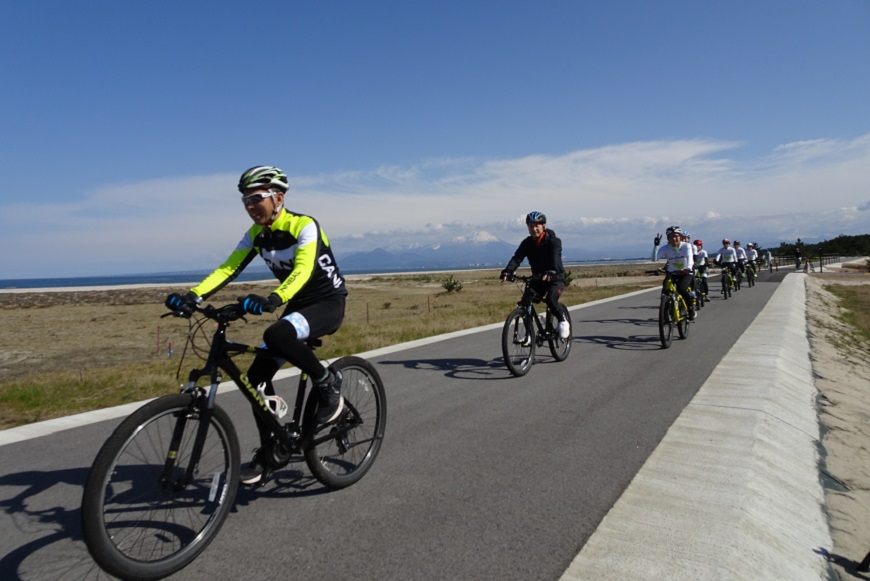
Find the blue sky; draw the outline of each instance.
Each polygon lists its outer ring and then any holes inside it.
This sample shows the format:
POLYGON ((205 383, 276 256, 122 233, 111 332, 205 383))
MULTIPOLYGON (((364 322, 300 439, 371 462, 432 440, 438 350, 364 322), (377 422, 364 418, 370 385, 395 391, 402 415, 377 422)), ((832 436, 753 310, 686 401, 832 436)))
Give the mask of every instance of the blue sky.
POLYGON ((290 209, 317 216, 338 252, 431 243, 483 230, 513 244, 525 234, 520 218, 530 210, 544 211, 566 246, 600 256, 636 256, 647 253, 654 233, 678 222, 698 238, 753 238, 765 244, 870 232, 870 3, 866 0, 617 1, 396 1, 146 2, 32 0, 6 5, 0 25, 0 133, 2 278, 96 275, 211 268, 227 256, 250 223, 234 191, 239 173, 253 164, 277 164, 291 179, 290 209))

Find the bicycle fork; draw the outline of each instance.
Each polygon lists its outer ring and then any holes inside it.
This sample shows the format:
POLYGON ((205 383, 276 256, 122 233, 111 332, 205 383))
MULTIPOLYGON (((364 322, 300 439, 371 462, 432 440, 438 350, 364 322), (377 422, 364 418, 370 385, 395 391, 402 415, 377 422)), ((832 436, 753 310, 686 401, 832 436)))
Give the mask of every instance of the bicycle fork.
POLYGON ((162 472, 159 481, 164 488, 171 488, 175 490, 183 490, 193 481, 197 474, 199 462, 203 449, 213 411, 210 407, 197 405, 197 400, 203 396, 199 393, 184 411, 176 413, 176 421, 162 472), (181 446, 188 420, 194 413, 198 414, 199 420, 192 450, 183 477, 177 480, 173 480, 173 475, 178 458, 178 452, 181 446))

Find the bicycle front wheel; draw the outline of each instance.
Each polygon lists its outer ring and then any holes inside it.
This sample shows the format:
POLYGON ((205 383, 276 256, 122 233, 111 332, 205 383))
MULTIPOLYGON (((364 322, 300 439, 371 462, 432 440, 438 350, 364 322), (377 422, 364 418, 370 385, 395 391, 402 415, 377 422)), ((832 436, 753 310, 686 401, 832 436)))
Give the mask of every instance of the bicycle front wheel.
POLYGON ((531 319, 522 308, 517 308, 506 319, 502 335, 502 348, 504 361, 510 372, 517 377, 525 375, 530 369, 534 361, 536 342, 534 324, 531 319))
POLYGON ((680 338, 684 339, 688 337, 690 324, 688 307, 682 297, 678 297, 675 304, 678 309, 678 317, 677 328, 680 338))
POLYGON ((386 396, 382 381, 377 371, 370 363, 359 357, 349 356, 338 360, 331 366, 342 374, 342 395, 345 405, 345 411, 336 423, 323 426, 317 425, 315 417, 319 404, 317 395, 309 393, 303 420, 306 441, 304 451, 306 462, 313 475, 322 483, 330 488, 339 489, 349 486, 361 479, 374 463, 383 441, 387 417, 386 396))
POLYGON ((176 394, 162 397, 150 402, 132 414, 119 425, 100 450, 91 468, 83 491, 81 517, 83 538, 92 557, 103 570, 120 578, 141 580, 162 578, 181 569, 195 559, 217 535, 232 506, 239 483, 239 446, 236 433, 228 415, 216 406, 205 422, 191 395, 176 394), (197 438, 202 437, 202 448, 197 462, 191 458, 197 438), (172 441, 177 441, 177 449, 170 451, 172 441))
POLYGON ((558 361, 564 361, 568 356, 570 352, 573 340, 573 327, 568 309, 564 305, 559 304, 560 317, 556 317, 548 309, 546 327, 549 333, 548 343, 552 356, 558 361), (567 338, 561 338, 558 333, 558 327, 561 319, 569 323, 570 332, 567 338))
POLYGON ((674 309, 672 297, 662 297, 659 310, 659 329, 662 348, 666 349, 670 347, 674 328, 673 309, 674 309))

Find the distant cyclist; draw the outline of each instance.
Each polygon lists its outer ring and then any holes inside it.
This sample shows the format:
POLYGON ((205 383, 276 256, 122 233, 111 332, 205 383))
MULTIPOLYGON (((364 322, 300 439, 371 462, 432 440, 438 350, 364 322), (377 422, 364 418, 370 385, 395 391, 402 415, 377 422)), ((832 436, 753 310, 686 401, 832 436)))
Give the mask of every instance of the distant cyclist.
MULTIPOLYGON (((330 423, 338 419, 344 406, 341 394, 341 374, 323 366, 304 340, 334 333, 343 321, 347 291, 325 233, 312 217, 287 211, 283 203, 289 186, 286 174, 277 167, 256 166, 242 173, 238 186, 243 206, 254 223, 225 262, 185 295, 173 293, 166 300, 166 305, 173 310, 184 310, 219 291, 238 276, 257 255, 263 258, 279 282, 276 288, 266 297, 250 293, 242 303, 247 313, 259 315, 285 305, 282 317, 264 331, 264 342, 271 352, 295 365, 311 377, 315 384, 313 392, 319 398, 318 423, 330 423)), ((255 413, 261 444, 251 462, 241 467, 241 482, 247 485, 260 484, 267 478, 269 469, 264 447, 272 436, 268 427, 255 413)), ((275 396, 271 380, 283 362, 273 357, 258 354, 247 373, 248 380, 265 397, 275 396)))
POLYGON ((696 317, 693 298, 691 294, 694 261, 692 245, 682 240, 684 233, 679 226, 672 226, 666 229, 666 236, 668 244, 660 249, 661 234, 657 234, 654 239, 654 247, 651 259, 656 262, 660 257, 667 261, 665 266, 666 272, 665 283, 669 277, 674 280, 677 290, 685 301, 689 309, 689 319, 693 321, 696 317))
POLYGON ((736 254, 737 260, 737 266, 740 273, 741 277, 746 277, 746 269, 747 255, 745 249, 741 245, 740 240, 735 240, 733 246, 736 254))
POLYGON ((757 244, 753 243, 748 243, 746 252, 747 260, 747 265, 749 268, 749 275, 757 278, 757 272, 759 265, 759 254, 757 250, 757 244))
MULTIPOLYGON (((525 219, 529 234, 520 244, 500 276, 503 282, 509 278, 523 262, 527 259, 533 275, 541 278, 531 282, 525 294, 522 298, 523 302, 531 299, 531 295, 536 294, 543 297, 551 312, 561 317, 558 301, 565 286, 565 272, 562 261, 562 243, 553 230, 546 228, 547 218, 542 212, 533 211, 528 214, 525 219)), ((562 339, 568 338, 570 334, 570 323, 560 318, 557 332, 562 339)))
POLYGON ((703 247, 703 240, 697 239, 692 242, 695 250, 694 259, 695 267, 701 279, 701 291, 705 296, 709 296, 708 279, 708 253, 703 247))
POLYGON ((738 275, 737 266, 737 254, 734 248, 732 248, 730 239, 726 238, 722 240, 722 248, 719 249, 715 260, 716 264, 728 269, 735 280, 736 280, 738 275))

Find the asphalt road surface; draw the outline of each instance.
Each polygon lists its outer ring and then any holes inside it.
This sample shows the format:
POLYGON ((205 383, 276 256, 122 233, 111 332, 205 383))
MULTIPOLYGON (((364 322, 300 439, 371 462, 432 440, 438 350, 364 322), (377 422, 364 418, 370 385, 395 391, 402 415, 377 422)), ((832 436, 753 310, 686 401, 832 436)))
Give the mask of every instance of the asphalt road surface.
MULTIPOLYGON (((710 373, 763 307, 786 272, 762 273, 755 288, 742 290, 725 302, 717 296, 718 284, 710 284, 714 300, 700 312, 687 340, 675 339, 671 349, 661 350, 657 326, 658 293, 652 291, 573 310, 574 342, 569 359, 557 364, 544 347, 527 376, 513 379, 501 362, 500 329, 487 330, 373 358, 389 395, 386 439, 374 467, 358 484, 339 492, 326 491, 309 473, 301 458, 275 474, 271 482, 258 490, 240 489, 235 507, 214 543, 176 579, 428 579, 439 578, 558 579, 710 373)), ((81 488, 96 452, 117 424, 115 419, 0 447, 0 507, 0 579, 106 579, 86 553, 79 526, 81 488)), ((245 462, 256 442, 252 418, 241 396, 232 392, 217 399, 236 421, 245 462)))

